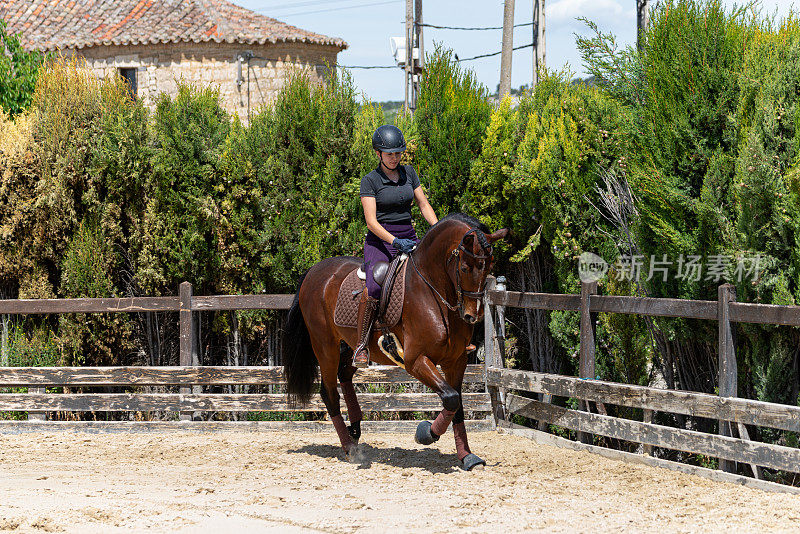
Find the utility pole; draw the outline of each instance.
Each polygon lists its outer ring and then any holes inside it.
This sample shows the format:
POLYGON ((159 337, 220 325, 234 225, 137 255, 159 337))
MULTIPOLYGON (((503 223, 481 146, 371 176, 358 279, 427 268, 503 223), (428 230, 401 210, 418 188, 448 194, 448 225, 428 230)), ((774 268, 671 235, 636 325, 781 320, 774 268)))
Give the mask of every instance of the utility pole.
POLYGON ((406 54, 404 71, 405 69, 405 109, 410 110, 409 92, 412 72, 412 58, 413 54, 412 43, 412 28, 413 6, 413 0, 406 0, 406 13, 405 44, 406 54))
POLYGON ((415 8, 413 33, 414 37, 411 49, 412 67, 412 111, 416 110, 417 106, 417 99, 419 95, 420 83, 421 76, 424 63, 423 37, 422 16, 422 4, 423 0, 414 0, 415 8))
POLYGON ((636 0, 637 14, 637 50, 642 51, 644 47, 644 35, 649 24, 649 0, 636 0))
POLYGON ((545 0, 533 0, 533 52, 532 56, 533 61, 532 88, 535 88, 539 81, 539 70, 545 67, 546 46, 545 37, 545 0))
POLYGON ((511 83, 512 58, 513 50, 513 36, 514 16, 515 0, 505 0, 501 58, 501 72, 498 96, 498 100, 502 100, 504 96, 510 93, 511 83))

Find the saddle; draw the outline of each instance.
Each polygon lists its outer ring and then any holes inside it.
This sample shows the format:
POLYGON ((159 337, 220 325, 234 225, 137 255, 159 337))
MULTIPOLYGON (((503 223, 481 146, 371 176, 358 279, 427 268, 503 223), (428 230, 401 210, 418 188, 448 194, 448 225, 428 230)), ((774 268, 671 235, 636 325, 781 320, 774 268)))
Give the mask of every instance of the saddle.
MULTIPOLYGON (((380 262, 373 267, 373 274, 376 281, 382 287, 376 317, 376 327, 382 329, 392 328, 399 322, 402 311, 405 287, 405 272, 407 264, 407 257, 404 253, 393 258, 392 263, 380 262)), ((346 327, 357 328, 358 304, 361 295, 366 286, 366 277, 362 265, 348 273, 340 287, 334 314, 334 323, 340 327, 346 327)))

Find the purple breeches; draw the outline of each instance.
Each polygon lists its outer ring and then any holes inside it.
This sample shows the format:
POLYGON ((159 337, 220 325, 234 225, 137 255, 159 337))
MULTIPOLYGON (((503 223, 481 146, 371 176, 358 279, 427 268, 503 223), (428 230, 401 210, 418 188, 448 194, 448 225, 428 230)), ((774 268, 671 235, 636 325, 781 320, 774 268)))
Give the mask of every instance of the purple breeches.
MULTIPOLYGON (((364 248, 364 254, 366 277, 366 284, 369 296, 376 299, 380 297, 381 288, 374 280, 372 273, 372 267, 376 262, 385 261, 390 261, 396 253, 395 247, 383 241, 371 232, 368 231, 365 241, 364 248)), ((381 225, 396 238, 411 239, 418 243, 418 239, 414 228, 410 223, 398 224, 391 224, 387 223, 381 225)))

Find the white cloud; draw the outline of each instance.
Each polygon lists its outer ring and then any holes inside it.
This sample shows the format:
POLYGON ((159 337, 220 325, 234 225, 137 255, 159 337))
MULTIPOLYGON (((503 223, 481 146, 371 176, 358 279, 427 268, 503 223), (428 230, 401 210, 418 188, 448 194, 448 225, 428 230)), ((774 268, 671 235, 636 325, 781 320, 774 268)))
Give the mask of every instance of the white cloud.
POLYGON ((546 3, 545 11, 547 23, 571 22, 578 17, 584 17, 596 21, 617 21, 621 19, 633 19, 635 12, 633 0, 627 0, 624 8, 621 0, 558 0, 552 3, 546 3))

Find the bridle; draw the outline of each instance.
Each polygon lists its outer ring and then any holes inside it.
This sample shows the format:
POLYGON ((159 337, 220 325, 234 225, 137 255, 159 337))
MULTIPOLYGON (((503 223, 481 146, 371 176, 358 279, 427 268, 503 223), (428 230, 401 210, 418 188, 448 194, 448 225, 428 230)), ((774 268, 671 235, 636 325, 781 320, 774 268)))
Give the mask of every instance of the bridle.
MULTIPOLYGON (((450 262, 455 259, 460 259, 461 252, 477 260, 484 260, 484 269, 488 270, 491 266, 491 261, 493 258, 493 248, 485 239, 480 239, 477 228, 472 228, 463 235, 457 247, 452 250, 445 263, 445 271, 447 272, 450 267, 450 262), (474 234, 482 250, 486 254, 476 254, 467 249, 464 245, 464 241, 468 235, 474 234)), ((462 282, 461 271, 456 265, 457 281, 456 285, 457 297, 457 305, 451 305, 433 286, 418 269, 413 255, 410 255, 411 262, 417 274, 426 284, 446 307, 451 311, 458 311, 461 317, 465 317, 463 301, 464 296, 478 300, 482 300, 485 295, 485 281, 483 287, 478 291, 470 291, 463 289, 462 282)))

